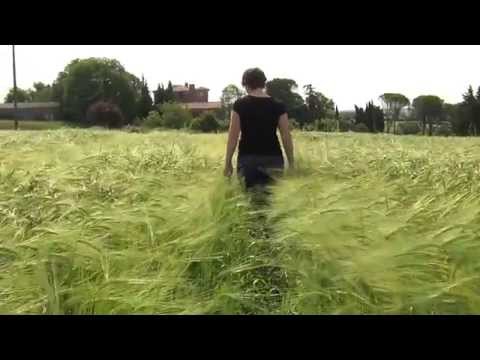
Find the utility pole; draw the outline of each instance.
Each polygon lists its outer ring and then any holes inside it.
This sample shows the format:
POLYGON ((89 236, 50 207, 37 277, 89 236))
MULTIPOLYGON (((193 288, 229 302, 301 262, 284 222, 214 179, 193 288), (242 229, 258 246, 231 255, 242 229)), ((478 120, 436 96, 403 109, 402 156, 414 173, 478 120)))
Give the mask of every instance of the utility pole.
POLYGON ((15 51, 15 45, 12 45, 13 68, 13 79, 14 85, 13 90, 13 94, 14 114, 14 130, 18 130, 17 106, 17 93, 16 74, 16 70, 15 51))

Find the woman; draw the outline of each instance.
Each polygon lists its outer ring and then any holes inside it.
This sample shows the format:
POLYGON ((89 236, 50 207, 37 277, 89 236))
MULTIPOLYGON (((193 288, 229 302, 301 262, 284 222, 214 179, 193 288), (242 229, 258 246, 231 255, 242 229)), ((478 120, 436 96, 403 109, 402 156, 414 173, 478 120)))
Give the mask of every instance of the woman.
POLYGON ((259 68, 248 69, 243 75, 242 83, 248 95, 234 102, 228 138, 224 175, 229 177, 233 174, 232 158, 237 146, 239 137, 241 133, 237 163, 238 174, 244 179, 245 185, 248 189, 258 185, 261 186, 271 184, 273 180, 272 174, 276 171, 281 171, 284 167, 284 160, 276 132, 279 128, 283 145, 288 160, 288 164, 291 169, 294 163, 293 152, 293 145, 289 129, 288 118, 284 105, 268 96, 265 91, 266 76, 259 68))

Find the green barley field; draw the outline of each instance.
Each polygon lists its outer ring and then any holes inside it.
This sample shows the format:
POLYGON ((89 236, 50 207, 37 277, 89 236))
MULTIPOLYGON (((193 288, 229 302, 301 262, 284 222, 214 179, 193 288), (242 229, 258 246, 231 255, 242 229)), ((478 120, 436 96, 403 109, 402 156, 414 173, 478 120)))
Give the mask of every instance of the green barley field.
MULTIPOLYGON (((35 121, 19 120, 19 130, 54 130, 59 129, 65 126, 64 122, 58 121, 35 121)), ((14 120, 6 120, 0 119, 0 130, 14 130, 14 120)))
POLYGON ((243 193, 236 179, 226 180, 222 175, 226 134, 205 135, 180 132, 157 132, 137 134, 114 131, 64 129, 52 131, 0 131, 0 313, 8 314, 480 314, 480 140, 471 138, 441 138, 356 134, 294 133, 298 167, 274 185, 268 206, 243 193))

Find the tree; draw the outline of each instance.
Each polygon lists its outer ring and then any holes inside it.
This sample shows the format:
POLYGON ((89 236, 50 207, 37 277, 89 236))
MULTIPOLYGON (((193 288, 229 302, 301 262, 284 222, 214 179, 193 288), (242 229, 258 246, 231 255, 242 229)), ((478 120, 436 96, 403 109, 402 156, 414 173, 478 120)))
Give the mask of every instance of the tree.
POLYGON ((338 108, 339 107, 335 106, 335 117, 337 128, 337 132, 341 131, 340 130, 340 117, 339 113, 338 108))
POLYGON ((319 97, 317 92, 316 92, 311 84, 309 84, 304 86, 305 98, 305 104, 308 110, 308 117, 307 122, 311 122, 317 120, 321 120, 321 111, 322 111, 319 97))
POLYGON ((224 118, 228 119, 235 101, 245 95, 245 93, 235 85, 231 84, 227 86, 222 90, 221 101, 224 118))
POLYGON ((476 97, 476 101, 473 107, 473 114, 472 119, 473 117, 473 123, 475 131, 475 136, 477 136, 480 132, 480 86, 477 90, 476 97))
POLYGON ((359 107, 356 105, 354 105, 355 111, 355 124, 359 124, 361 123, 365 124, 366 122, 365 114, 364 109, 359 107))
POLYGON ((298 87, 297 83, 291 79, 280 79, 276 78, 266 83, 266 89, 268 94, 272 97, 278 100, 283 102, 287 106, 293 107, 292 106, 296 105, 295 98, 293 93, 298 87))
POLYGON ((138 100, 141 93, 141 81, 133 75, 127 72, 124 68, 117 60, 104 58, 90 58, 86 59, 75 59, 65 67, 64 71, 59 73, 52 92, 53 98, 59 98, 62 105, 66 120, 83 123, 86 123, 86 112, 89 106, 99 101, 104 101, 118 106, 125 117, 126 122, 129 123, 133 120, 136 114, 138 100))
POLYGON ((66 79, 66 75, 64 72, 60 72, 57 77, 57 78, 52 84, 52 100, 58 102, 63 106, 64 83, 64 81, 65 77, 66 79))
POLYGON ((46 102, 53 101, 53 89, 51 85, 45 85, 44 83, 40 82, 36 82, 33 84, 33 88, 34 89, 30 90, 31 97, 33 102, 46 102))
POLYGON ((266 83, 266 89, 268 94, 275 99, 284 103, 289 116, 295 118, 299 122, 302 127, 308 120, 308 109, 305 104, 303 98, 298 93, 294 92, 298 87, 297 83, 291 79, 282 79, 276 78, 266 83))
POLYGON ((463 101, 460 105, 460 121, 461 125, 467 128, 466 134, 470 134, 476 136, 480 135, 480 87, 477 91, 476 97, 475 95, 472 86, 469 86, 468 90, 463 96, 463 101))
MULTIPOLYGON (((54 101, 53 96, 53 89, 51 85, 46 85, 41 82, 35 82, 33 85, 33 89, 29 89, 25 90, 17 88, 17 102, 45 102, 54 101)), ((5 98, 5 102, 13 102, 13 89, 11 89, 5 98)))
POLYGON ((373 102, 368 102, 365 109, 360 108, 355 105, 355 125, 364 124, 369 130, 371 132, 375 133, 384 131, 384 115, 382 109, 379 107, 374 105, 373 102))
POLYGON ((304 86, 306 96, 305 101, 309 114, 308 119, 309 121, 320 120, 324 119, 329 111, 333 112, 334 108, 334 104, 332 100, 328 98, 321 93, 316 91, 311 84, 304 86))
POLYGON ((462 101, 463 109, 463 117, 465 121, 468 125, 468 132, 473 134, 475 137, 477 133, 475 125, 475 113, 476 99, 473 90, 472 86, 470 85, 467 91, 463 96, 463 103, 462 101))
POLYGON ((155 106, 160 105, 166 102, 165 97, 165 93, 166 91, 163 84, 158 84, 157 89, 158 90, 154 91, 154 104, 155 106))
POLYGON ((42 82, 34 82, 33 87, 35 92, 40 92, 50 86, 48 85, 46 85, 42 82))
POLYGON ((173 85, 172 84, 169 80, 167 88, 165 92, 165 102, 175 102, 176 100, 175 94, 173 89, 173 85))
POLYGON ((463 113, 463 107, 462 103, 456 104, 451 104, 445 103, 443 106, 442 120, 447 121, 451 124, 452 129, 453 133, 460 136, 464 136, 468 135, 469 129, 469 124, 466 118, 463 113))
MULTIPOLYGON (((31 94, 29 90, 25 90, 17 87, 16 92, 16 99, 18 103, 28 102, 32 102, 32 99, 31 94)), ((11 88, 5 97, 4 102, 7 103, 13 103, 14 101, 14 90, 15 89, 11 88)))
POLYGON ((398 121, 401 110, 406 106, 407 106, 411 103, 408 98, 402 94, 396 93, 384 93, 379 97, 384 107, 385 112, 388 116, 387 127, 387 132, 390 133, 390 128, 393 122, 393 133, 396 134, 396 122, 398 121))
POLYGON ((153 101, 149 90, 148 85, 143 76, 142 75, 141 84, 141 88, 140 95, 137 107, 137 116, 143 119, 143 118, 147 117, 149 113, 153 108, 153 101))
POLYGON ((442 115, 443 111, 443 100, 437 96, 431 95, 423 95, 414 99, 412 104, 415 110, 416 115, 417 119, 421 122, 422 126, 422 134, 425 135, 426 126, 428 122, 429 130, 429 136, 431 136, 433 132, 433 122, 439 121, 442 115))

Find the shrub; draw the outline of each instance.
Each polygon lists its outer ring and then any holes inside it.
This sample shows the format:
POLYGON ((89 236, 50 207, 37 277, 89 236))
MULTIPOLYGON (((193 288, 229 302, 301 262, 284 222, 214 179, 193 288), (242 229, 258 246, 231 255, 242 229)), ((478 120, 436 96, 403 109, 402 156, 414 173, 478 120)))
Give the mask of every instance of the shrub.
POLYGON ((303 126, 303 130, 306 131, 314 131, 316 130, 315 125, 314 123, 308 123, 303 126))
POLYGON ((228 131, 229 127, 229 121, 227 120, 219 120, 218 122, 219 126, 218 131, 228 131))
POLYGON ((344 119, 340 119, 339 122, 339 128, 340 132, 346 132, 352 129, 352 123, 350 120, 344 119))
POLYGON ((289 119, 289 126, 290 130, 295 130, 300 128, 300 126, 298 122, 295 119, 291 118, 293 119, 289 119))
POLYGON ((104 101, 100 101, 93 104, 88 108, 87 113, 87 121, 89 125, 94 126, 100 126, 110 128, 121 128, 125 124, 125 120, 122 112, 118 106, 112 103, 104 101))
POLYGON ((358 123, 353 126, 353 131, 356 132, 362 133, 366 133, 370 132, 368 126, 363 123, 358 123))
POLYGON ((328 118, 320 120, 316 120, 307 127, 304 128, 305 130, 310 131, 314 130, 328 132, 335 132, 338 130, 341 132, 345 132, 352 129, 352 122, 348 120, 343 119, 339 119, 337 125, 337 120, 333 118, 328 118))
POLYGON ((160 108, 162 123, 161 121, 163 127, 173 129, 180 129, 189 126, 192 120, 192 114, 186 109, 182 106, 178 104, 174 103, 164 103, 160 108))
POLYGON ((133 126, 138 126, 136 127, 142 126, 145 120, 145 118, 136 117, 132 123, 133 126))
POLYGON ((143 121, 142 126, 143 126, 150 129, 156 128, 160 128, 163 126, 162 119, 160 115, 157 111, 150 111, 146 119, 143 121))
POLYGON ((447 122, 448 123, 442 123, 436 126, 433 132, 433 135, 438 136, 452 136, 453 134, 452 128, 451 124, 447 122))
POLYGON ((124 127, 124 130, 129 133, 140 133, 142 132, 142 128, 138 126, 132 125, 126 125, 128 126, 124 127))
POLYGON ((331 118, 326 118, 328 119, 316 120, 315 122, 315 126, 316 130, 321 131, 329 132, 333 132, 337 130, 337 123, 335 119, 331 118))
POLYGON ((402 135, 415 135, 421 132, 421 129, 417 121, 398 121, 396 125, 396 130, 397 134, 402 135))
POLYGON ((213 111, 213 114, 219 123, 222 121, 229 121, 229 115, 231 114, 226 114, 225 110, 222 108, 221 108, 213 111))
POLYGON ((201 115, 201 116, 194 119, 193 120, 190 127, 192 130, 197 131, 208 133, 211 132, 216 132, 219 128, 220 127, 215 117, 212 113, 206 113, 201 115))

